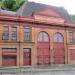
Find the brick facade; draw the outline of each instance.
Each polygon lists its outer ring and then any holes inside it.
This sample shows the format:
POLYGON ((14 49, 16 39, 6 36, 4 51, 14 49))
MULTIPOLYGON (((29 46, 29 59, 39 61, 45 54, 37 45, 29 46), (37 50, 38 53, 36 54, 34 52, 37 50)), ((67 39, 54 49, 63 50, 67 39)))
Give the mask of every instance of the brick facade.
MULTIPOLYGON (((71 25, 70 26, 68 25, 65 27, 65 23, 62 22, 62 25, 59 24, 57 25, 57 24, 54 25, 54 24, 51 24, 49 25, 49 24, 46 24, 46 22, 45 23, 41 22, 41 20, 39 19, 40 21, 36 21, 35 23, 33 19, 31 21, 33 21, 33 22, 29 22, 30 20, 27 17, 28 21, 27 22, 25 22, 26 21, 26 18, 25 19, 24 18, 22 19, 22 18, 19 18, 19 19, 21 19, 19 23, 18 21, 14 22, 14 17, 11 17, 11 19, 13 19, 13 20, 10 21, 6 19, 3 19, 3 20, 6 20, 6 21, 0 21, 0 60, 1 60, 1 62, 0 62, 0 66, 2 66, 2 48, 16 48, 17 49, 17 53, 16 53, 17 54, 17 59, 16 59, 17 61, 16 62, 17 62, 17 66, 25 66, 23 65, 23 48, 30 48, 31 49, 31 66, 37 65, 37 61, 39 61, 37 60, 37 39, 38 39, 38 34, 39 34, 39 32, 43 31, 49 34, 48 35, 49 35, 49 39, 50 39, 49 45, 50 45, 50 56, 51 56, 50 62, 51 61, 51 64, 54 64, 54 50, 53 49, 54 49, 53 35, 58 32, 61 33, 63 36, 64 37, 64 52, 65 54, 64 55, 65 55, 65 64, 69 64, 72 63, 72 60, 70 60, 70 51, 71 49, 75 49, 74 43, 70 45, 70 44, 67 43, 69 41, 67 39, 68 38, 68 35, 67 34, 68 32, 67 31, 73 31, 73 38, 74 38, 74 33, 75 32, 74 29, 75 27, 72 28, 72 26, 71 25), (31 27, 31 41, 30 42, 24 42, 24 38, 23 35, 25 35, 23 33, 24 30, 23 29, 24 26, 28 26, 31 27), (5 25, 9 26, 9 40, 6 41, 2 40, 3 27, 5 25), (17 27, 17 41, 14 41, 11 38, 12 29, 11 28, 12 26, 16 26, 17 27), (23 24, 22 22, 24 22, 23 24), (22 20, 25 20, 25 21, 22 20), (43 24, 45 24, 43 25, 43 24), (8 22, 7 21, 8 21, 8 22), (40 23, 39 22, 40 22, 40 23)), ((9 16, 7 18, 10 19, 9 16)), ((75 60, 73 61, 73 64, 75 60)), ((56 22, 58 23, 57 21, 56 22)), ((75 26, 73 25, 73 26, 75 26)), ((42 17, 42 16, 41 16, 42 17)), ((2 19, 2 18, 1 18, 2 19)), ((18 19, 18 18, 17 18, 18 19)), ((48 23, 48 22, 47 22, 48 23)))
MULTIPOLYGON (((6 63, 10 63, 15 61, 13 57, 10 57, 14 55, 16 60, 16 67, 30 66, 34 66, 38 65, 38 50, 42 49, 42 54, 40 55, 45 55, 46 57, 46 54, 43 54, 44 49, 49 49, 50 59, 51 60, 46 59, 51 62, 49 63, 50 65, 57 64, 75 64, 75 58, 74 54, 75 50, 75 42, 74 44, 75 38, 75 28, 74 24, 73 24, 66 22, 66 20, 59 14, 53 10, 49 8, 47 8, 47 9, 39 11, 39 12, 33 14, 33 17, 29 17, 15 16, 16 15, 12 16, 1 14, 0 15, 0 66, 2 67, 4 62, 4 64, 6 63), (49 42, 48 41, 49 48, 46 48, 46 45, 44 41, 43 44, 40 44, 40 49, 38 49, 38 37, 40 32, 44 32, 48 34, 49 42), (24 51, 23 50, 26 49, 30 49, 31 54, 27 56, 30 56, 31 62, 30 60, 31 65, 24 65, 24 61, 26 60, 29 61, 24 55, 24 51), (30 27, 30 41, 26 42, 24 40, 24 27, 30 27), (9 28, 9 38, 8 40, 4 40, 2 39, 3 35, 3 26, 8 26, 9 28), (17 40, 13 41, 12 38, 12 26, 15 26, 17 29, 17 40), (3 49, 7 49, 7 50, 11 49, 11 50, 15 48, 17 51, 15 53, 9 52, 5 53, 5 55, 3 55, 3 49), (67 42, 69 41, 69 32, 73 32, 73 38, 70 38, 74 41, 71 43, 67 42), (58 37, 57 38, 57 39, 59 42, 54 42, 54 36, 56 33, 60 33, 59 34, 59 37, 58 37), (63 41, 62 43, 58 43, 61 42, 61 40, 59 40, 63 37, 63 41), (2 56, 7 56, 7 58, 6 59, 2 56), (53 53, 57 51, 56 55, 53 53), (64 63, 59 63, 59 61, 61 61, 64 63), (11 62, 6 62, 8 60, 11 62), (60 38, 58 38, 60 37, 61 35, 62 37, 60 38), (45 14, 48 13, 47 15, 45 14), (9 60, 12 59, 11 61, 9 60), (25 59, 23 58, 25 57, 25 59), (61 59, 62 57, 62 61, 61 59), (58 44, 55 44, 56 43, 58 44)), ((42 57, 44 58, 39 61, 43 61, 45 62, 44 56, 42 57)), ((47 38, 46 36, 45 40, 47 38)), ((45 65, 45 64, 46 63, 42 64, 45 65)), ((44 53, 46 53, 45 51, 44 53)))

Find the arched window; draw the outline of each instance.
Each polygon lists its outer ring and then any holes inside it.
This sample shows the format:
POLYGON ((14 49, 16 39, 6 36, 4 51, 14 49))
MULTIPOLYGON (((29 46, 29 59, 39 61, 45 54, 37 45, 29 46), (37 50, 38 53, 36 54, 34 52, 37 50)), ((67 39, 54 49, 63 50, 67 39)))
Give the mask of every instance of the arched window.
POLYGON ((54 42, 63 42, 64 39, 63 38, 62 34, 58 33, 55 33, 54 36, 54 42))
POLYGON ((45 32, 40 32, 38 36, 38 41, 43 42, 48 42, 49 41, 48 34, 45 32))

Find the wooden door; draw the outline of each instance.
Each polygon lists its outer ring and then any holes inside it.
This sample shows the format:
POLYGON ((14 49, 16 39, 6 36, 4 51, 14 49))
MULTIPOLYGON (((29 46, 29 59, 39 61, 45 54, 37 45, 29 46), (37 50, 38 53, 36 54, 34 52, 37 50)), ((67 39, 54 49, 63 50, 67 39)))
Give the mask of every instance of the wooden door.
POLYGON ((63 43, 55 43, 54 46, 54 64, 64 64, 65 62, 65 56, 64 47, 63 43))
POLYGON ((38 56, 38 63, 41 64, 50 64, 50 54, 49 43, 38 43, 38 52, 37 50, 38 56))
POLYGON ((56 33, 54 36, 54 51, 53 49, 54 53, 53 56, 54 54, 54 64, 64 64, 65 62, 65 54, 64 45, 64 41, 63 37, 60 33, 56 33))
POLYGON ((23 54, 23 63, 26 67, 26 65, 31 65, 31 49, 24 49, 23 54))
POLYGON ((44 32, 40 32, 38 38, 37 53, 38 55, 38 60, 37 64, 44 65, 46 64, 50 64, 50 52, 49 39, 48 34, 44 32))
POLYGON ((70 54, 69 52, 70 56, 69 54, 70 58, 70 62, 71 64, 75 64, 75 49, 71 49, 69 50, 70 54))

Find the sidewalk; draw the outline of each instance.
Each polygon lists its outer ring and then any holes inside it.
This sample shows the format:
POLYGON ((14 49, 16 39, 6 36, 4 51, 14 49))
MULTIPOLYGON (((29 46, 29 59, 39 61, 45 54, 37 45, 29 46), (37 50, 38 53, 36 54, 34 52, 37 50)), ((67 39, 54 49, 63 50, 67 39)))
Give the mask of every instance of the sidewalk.
POLYGON ((49 66, 51 65, 47 66, 41 66, 27 67, 19 67, 21 68, 17 67, 13 67, 11 68, 12 67, 6 68, 8 67, 0 68, 0 75, 75 75, 75 65, 55 65, 49 66))

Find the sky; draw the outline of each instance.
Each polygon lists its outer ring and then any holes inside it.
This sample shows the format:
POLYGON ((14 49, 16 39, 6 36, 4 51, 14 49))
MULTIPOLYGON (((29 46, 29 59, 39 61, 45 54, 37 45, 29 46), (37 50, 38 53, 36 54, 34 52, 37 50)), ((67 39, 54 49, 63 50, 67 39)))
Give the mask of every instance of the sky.
POLYGON ((38 2, 36 3, 41 3, 49 5, 58 6, 59 8, 59 6, 63 7, 67 10, 69 14, 75 14, 75 0, 27 0, 29 1, 38 2))

